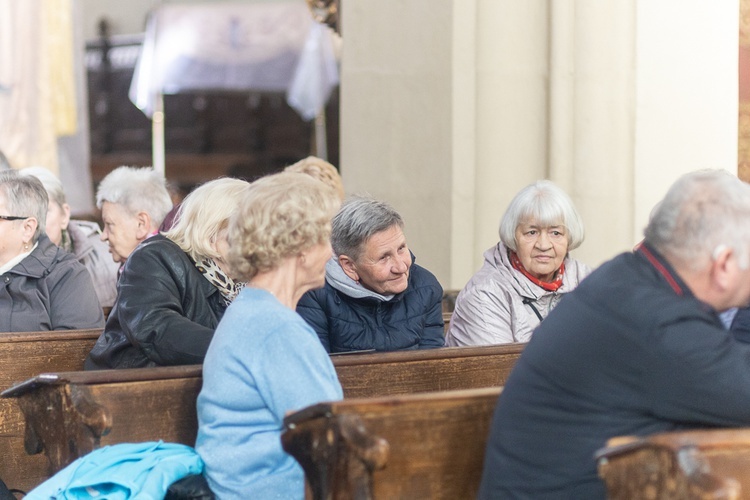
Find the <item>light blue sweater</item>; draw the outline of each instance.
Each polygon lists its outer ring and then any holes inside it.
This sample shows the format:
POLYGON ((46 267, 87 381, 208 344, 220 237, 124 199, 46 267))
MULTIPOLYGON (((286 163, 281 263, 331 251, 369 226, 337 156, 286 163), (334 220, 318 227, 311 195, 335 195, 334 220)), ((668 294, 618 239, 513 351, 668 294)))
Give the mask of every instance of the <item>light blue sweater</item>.
POLYGON ((280 438, 285 414, 322 401, 339 400, 343 394, 331 361, 311 327, 296 313, 283 305, 269 292, 248 287, 243 290, 228 308, 217 329, 206 356, 203 368, 203 386, 197 402, 199 428, 196 449, 204 461, 209 484, 219 499, 302 499, 304 495, 304 478, 302 469, 294 459, 282 450, 280 438))

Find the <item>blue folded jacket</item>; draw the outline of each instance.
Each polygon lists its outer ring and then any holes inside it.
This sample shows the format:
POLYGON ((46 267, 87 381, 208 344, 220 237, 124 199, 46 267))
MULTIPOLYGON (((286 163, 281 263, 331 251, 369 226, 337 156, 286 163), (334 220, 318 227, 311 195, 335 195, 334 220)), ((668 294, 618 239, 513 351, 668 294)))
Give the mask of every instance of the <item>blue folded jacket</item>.
POLYGON ((199 474, 203 471, 203 462, 193 448, 185 445, 159 442, 127 443, 108 446, 98 449, 78 459, 33 490, 25 498, 26 500, 97 499, 117 500, 136 499, 163 499, 170 485, 188 475, 199 474))

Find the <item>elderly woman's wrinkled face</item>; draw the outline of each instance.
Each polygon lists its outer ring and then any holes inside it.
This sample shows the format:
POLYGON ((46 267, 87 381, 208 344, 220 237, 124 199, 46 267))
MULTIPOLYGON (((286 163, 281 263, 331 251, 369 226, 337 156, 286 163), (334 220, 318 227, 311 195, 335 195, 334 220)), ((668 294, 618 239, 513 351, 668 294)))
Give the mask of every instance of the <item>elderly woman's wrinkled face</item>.
POLYGON ((561 224, 550 226, 541 226, 533 219, 522 221, 516 228, 515 237, 518 257, 526 270, 537 279, 547 282, 554 280, 556 273, 567 254, 568 244, 568 238, 565 227, 561 224))
POLYGON ((368 239, 364 246, 364 250, 357 261, 344 268, 346 273, 366 288, 382 295, 389 295, 403 292, 408 286, 409 271, 412 261, 403 231, 397 224, 388 229, 377 233, 368 239), (349 272, 346 268, 351 267, 349 272))
POLYGON ((101 237, 102 241, 106 241, 109 246, 109 251, 112 257, 115 262, 124 263, 130 254, 145 237, 146 230, 139 227, 139 221, 137 217, 129 214, 125 208, 118 204, 104 201, 102 205, 102 211, 103 229, 101 237))

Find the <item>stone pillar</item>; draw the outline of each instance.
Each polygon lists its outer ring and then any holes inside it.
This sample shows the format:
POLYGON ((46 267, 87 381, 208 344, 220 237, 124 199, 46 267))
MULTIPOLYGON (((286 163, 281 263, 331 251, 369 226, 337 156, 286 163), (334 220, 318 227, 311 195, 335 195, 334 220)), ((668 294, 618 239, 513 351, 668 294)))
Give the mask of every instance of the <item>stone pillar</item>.
POLYGON ((497 241, 498 222, 512 196, 521 188, 539 178, 550 178, 567 190, 580 210, 587 228, 587 238, 575 256, 594 266, 639 242, 651 208, 679 174, 699 168, 714 167, 736 171, 738 0, 711 4, 700 1, 594 0, 358 0, 342 5, 344 46, 342 70, 341 170, 348 193, 367 192, 392 203, 406 219, 408 240, 420 263, 435 273, 445 288, 461 288, 481 264, 483 251, 497 241))

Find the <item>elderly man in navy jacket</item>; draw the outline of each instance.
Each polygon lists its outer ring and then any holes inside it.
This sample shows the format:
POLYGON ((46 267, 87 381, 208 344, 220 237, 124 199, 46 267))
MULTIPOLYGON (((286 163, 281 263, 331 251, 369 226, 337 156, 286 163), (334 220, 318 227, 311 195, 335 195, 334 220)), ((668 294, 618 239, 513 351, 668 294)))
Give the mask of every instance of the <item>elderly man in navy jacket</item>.
POLYGON ((400 215, 386 203, 366 198, 354 198, 345 203, 333 220, 331 238, 334 256, 326 265, 326 282, 323 288, 307 292, 298 303, 297 312, 313 327, 327 351, 332 353, 361 350, 391 351, 398 350, 442 347, 444 343, 442 311, 442 288, 433 274, 415 264, 403 232, 404 223, 400 215))
POLYGON ((750 425, 750 346, 737 342, 722 326, 716 312, 749 304, 750 288, 750 187, 724 171, 701 171, 685 175, 675 183, 653 213, 642 244, 635 251, 618 256, 592 273, 577 289, 570 293, 538 328, 512 372, 497 405, 485 459, 480 498, 604 498, 606 489, 597 475, 594 453, 610 438, 621 435, 644 435, 693 427, 750 425))

